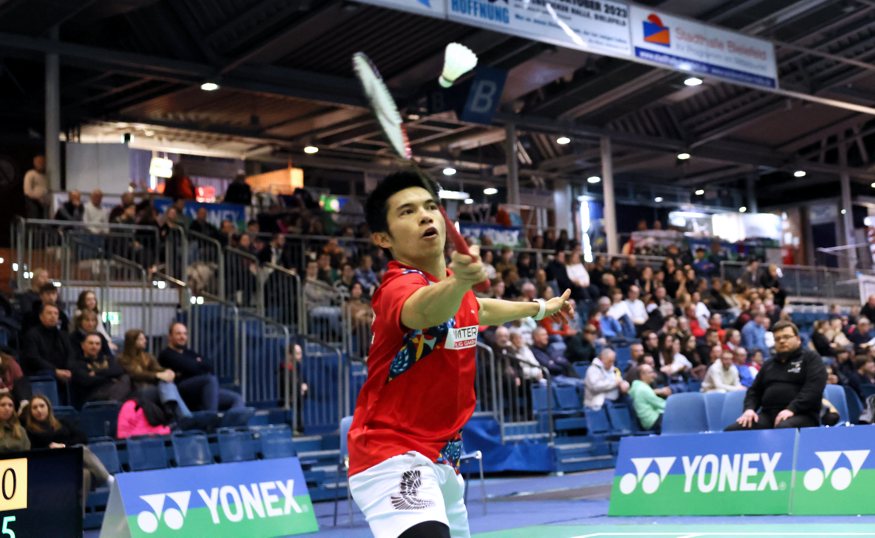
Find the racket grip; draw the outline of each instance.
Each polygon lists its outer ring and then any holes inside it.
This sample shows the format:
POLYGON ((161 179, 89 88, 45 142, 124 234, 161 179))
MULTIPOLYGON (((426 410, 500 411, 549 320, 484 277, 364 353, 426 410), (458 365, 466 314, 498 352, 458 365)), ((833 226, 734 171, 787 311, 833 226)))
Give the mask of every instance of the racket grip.
MULTIPOLYGON (((456 228, 454 222, 450 219, 445 210, 441 205, 440 210, 445 221, 448 238, 453 242, 453 244, 456 250, 462 254, 466 255, 470 255, 470 250, 468 245, 465 240, 456 228)), ((473 286, 475 290, 481 292, 488 292, 490 287, 490 283, 487 279, 473 286)))

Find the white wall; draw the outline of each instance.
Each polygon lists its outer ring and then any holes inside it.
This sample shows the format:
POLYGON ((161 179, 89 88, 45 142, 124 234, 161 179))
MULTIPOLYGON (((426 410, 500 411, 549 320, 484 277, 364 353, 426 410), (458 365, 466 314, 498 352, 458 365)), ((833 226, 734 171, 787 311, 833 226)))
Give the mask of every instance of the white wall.
POLYGON ((67 191, 77 189, 86 193, 98 187, 106 193, 121 193, 126 191, 130 180, 130 150, 125 144, 88 144, 66 143, 66 179, 67 191))

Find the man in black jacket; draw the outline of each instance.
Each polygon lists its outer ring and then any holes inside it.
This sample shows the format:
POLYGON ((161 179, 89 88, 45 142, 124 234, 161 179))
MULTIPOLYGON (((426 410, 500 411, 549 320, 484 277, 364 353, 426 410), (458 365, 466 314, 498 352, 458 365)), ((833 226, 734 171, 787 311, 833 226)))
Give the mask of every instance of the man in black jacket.
POLYGON ((102 353, 102 342, 99 332, 89 332, 81 343, 81 354, 71 364, 74 385, 81 401, 111 400, 121 402, 127 398, 131 391, 131 382, 128 376, 113 356, 102 353))
POLYGON ((814 427, 820 425, 819 416, 823 394, 827 379, 827 372, 819 355, 802 347, 798 329, 792 322, 778 322, 773 329, 775 340, 775 356, 766 362, 748 390, 744 404, 745 411, 735 423, 726 428, 726 431, 755 429, 814 427))
POLYGON ((58 329, 59 309, 55 304, 42 304, 39 311, 39 324, 28 331, 24 338, 22 346, 22 364, 25 374, 32 375, 48 371, 53 373, 59 381, 68 381, 71 377, 70 365, 75 357, 74 350, 67 333, 58 329))
POLYGON ((188 334, 187 327, 182 322, 175 322, 170 326, 169 335, 169 347, 163 350, 157 358, 162 367, 175 371, 175 381, 178 389, 185 402, 191 410, 199 410, 216 411, 245 406, 242 397, 237 393, 230 390, 220 388, 218 379, 213 372, 213 368, 210 362, 191 349, 186 347, 188 342, 188 334))

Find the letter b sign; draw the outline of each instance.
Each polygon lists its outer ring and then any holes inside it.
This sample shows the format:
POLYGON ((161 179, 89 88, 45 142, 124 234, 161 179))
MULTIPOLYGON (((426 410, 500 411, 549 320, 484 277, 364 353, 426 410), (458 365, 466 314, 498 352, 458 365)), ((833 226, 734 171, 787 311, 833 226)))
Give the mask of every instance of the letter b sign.
POLYGON ((493 114, 499 106, 507 74, 504 70, 486 67, 480 67, 477 71, 469 92, 461 118, 464 121, 485 124, 491 124, 493 114))

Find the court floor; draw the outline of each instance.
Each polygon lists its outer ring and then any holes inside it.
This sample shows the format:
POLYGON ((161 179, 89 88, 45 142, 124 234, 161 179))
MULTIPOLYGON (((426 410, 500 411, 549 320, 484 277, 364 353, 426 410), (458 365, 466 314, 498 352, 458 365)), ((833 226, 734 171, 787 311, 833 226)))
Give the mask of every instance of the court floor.
POLYGON ((875 537, 875 526, 869 524, 825 524, 821 525, 803 524, 743 525, 703 525, 699 524, 677 525, 592 525, 585 526, 545 525, 475 534, 473 538, 650 538, 708 538, 713 537, 724 538, 763 538, 866 537, 875 537))

